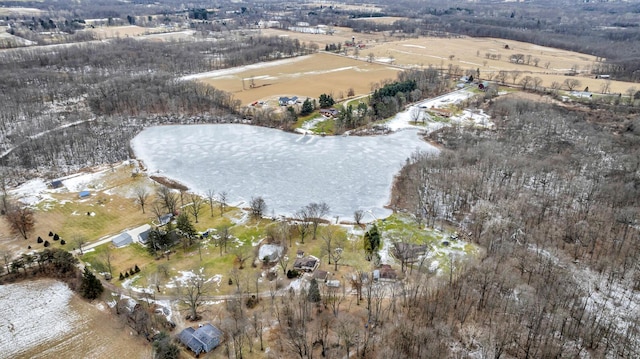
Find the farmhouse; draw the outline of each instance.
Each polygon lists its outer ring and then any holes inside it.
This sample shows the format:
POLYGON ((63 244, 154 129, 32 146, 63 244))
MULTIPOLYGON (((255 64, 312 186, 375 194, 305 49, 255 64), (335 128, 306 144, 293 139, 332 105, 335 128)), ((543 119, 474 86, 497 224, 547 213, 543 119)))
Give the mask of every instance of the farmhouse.
POLYGON ((318 267, 320 263, 319 259, 316 257, 310 255, 310 256, 305 257, 296 259, 293 266, 294 269, 300 271, 311 272, 315 271, 318 267))
POLYGON ((221 341, 223 333, 217 328, 211 324, 207 323, 197 328, 189 327, 184 329, 178 336, 179 341, 198 356, 202 352, 208 353, 219 345, 221 341))
POLYGON ((337 117, 339 113, 339 112, 337 109, 333 108, 328 108, 326 109, 320 109, 320 114, 326 117, 337 117))
POLYGON ((278 98, 279 105, 282 106, 293 105, 297 103, 298 99, 297 95, 290 98, 285 96, 278 98))
POLYGON ((165 214, 158 217, 158 226, 163 226, 167 224, 172 221, 173 215, 171 214, 165 214))
POLYGON ((132 243, 133 239, 129 233, 125 232, 117 236, 112 239, 112 244, 116 247, 122 247, 131 243, 132 243))

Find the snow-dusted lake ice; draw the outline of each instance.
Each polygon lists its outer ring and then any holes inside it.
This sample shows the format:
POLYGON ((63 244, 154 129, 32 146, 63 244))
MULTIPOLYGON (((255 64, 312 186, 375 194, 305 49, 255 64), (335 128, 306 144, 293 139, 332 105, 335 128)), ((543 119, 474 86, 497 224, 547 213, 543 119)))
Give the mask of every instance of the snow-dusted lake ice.
POLYGON ((379 218, 388 216, 390 211, 382 207, 388 202, 393 179, 410 155, 416 151, 437 152, 436 148, 421 140, 416 130, 407 130, 384 136, 362 137, 349 136, 326 137, 288 133, 279 130, 245 125, 224 124, 212 125, 159 126, 145 129, 132 140, 132 146, 138 158, 144 161, 151 174, 159 174, 179 181, 197 193, 204 194, 209 190, 228 192, 230 203, 246 205, 253 196, 263 196, 268 207, 267 214, 290 215, 309 203, 324 201, 331 207, 330 217, 352 218, 355 210, 361 209, 379 218))

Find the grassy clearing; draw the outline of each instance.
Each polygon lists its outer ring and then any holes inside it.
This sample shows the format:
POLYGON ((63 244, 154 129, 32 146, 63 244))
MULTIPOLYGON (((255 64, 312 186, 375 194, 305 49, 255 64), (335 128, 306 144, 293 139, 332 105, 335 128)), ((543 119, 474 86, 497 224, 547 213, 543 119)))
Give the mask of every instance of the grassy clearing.
POLYGON ((316 134, 326 134, 330 135, 334 134, 335 130, 335 120, 333 119, 326 119, 322 121, 317 123, 314 127, 312 131, 316 134))

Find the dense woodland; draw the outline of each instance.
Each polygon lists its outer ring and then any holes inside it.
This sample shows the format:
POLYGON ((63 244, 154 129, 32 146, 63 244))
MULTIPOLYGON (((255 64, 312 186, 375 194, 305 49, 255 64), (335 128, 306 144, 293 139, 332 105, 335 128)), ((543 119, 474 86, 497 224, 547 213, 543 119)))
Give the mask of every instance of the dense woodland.
POLYGON ((640 120, 637 115, 623 116, 603 110, 598 114, 585 111, 572 111, 552 105, 512 99, 501 99, 490 108, 498 127, 495 132, 451 127, 432 134, 430 138, 446 147, 439 156, 416 155, 398 180, 394 205, 429 221, 432 217, 449 221, 486 249, 486 257, 474 264, 453 283, 419 299, 417 305, 407 308, 392 330, 397 336, 389 336, 390 356, 400 358, 449 356, 456 352, 478 351, 489 357, 578 357, 587 353, 594 357, 635 357, 640 355, 638 313, 634 310, 640 288, 640 234, 637 226, 640 213, 640 120), (425 323, 426 327, 413 336, 415 323, 425 323), (441 339, 458 341, 454 346, 441 346, 441 339))
POLYGON ((82 167, 122 160, 129 157, 128 142, 145 126, 162 123, 179 123, 240 121, 239 103, 228 93, 190 81, 181 81, 176 76, 291 56, 305 54, 312 50, 295 40, 280 38, 246 37, 242 41, 232 40, 163 43, 118 39, 103 43, 88 43, 44 49, 12 49, 0 53, 0 93, 0 106, 4 109, 0 114, 0 160, 10 179, 18 180, 26 178, 29 172, 45 174, 50 171, 52 176, 82 167))

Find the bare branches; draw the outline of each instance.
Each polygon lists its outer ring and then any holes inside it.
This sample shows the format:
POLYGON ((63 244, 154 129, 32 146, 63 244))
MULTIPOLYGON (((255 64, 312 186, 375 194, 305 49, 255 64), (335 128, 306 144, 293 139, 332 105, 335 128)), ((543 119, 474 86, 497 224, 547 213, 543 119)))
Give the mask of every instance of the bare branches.
POLYGON ((26 240, 31 232, 33 231, 35 224, 35 220, 33 211, 29 208, 21 204, 17 204, 10 207, 9 211, 6 213, 5 217, 9 225, 12 234, 19 235, 26 240))
POLYGON ((134 193, 136 202, 140 205, 142 212, 145 213, 145 204, 146 204, 149 197, 150 193, 147 187, 140 185, 135 188, 134 193))
POLYGON ((189 199, 191 203, 189 204, 188 208, 189 212, 193 215, 195 222, 196 223, 198 223, 198 217, 201 211, 202 205, 204 201, 201 197, 195 194, 190 194, 189 199))

